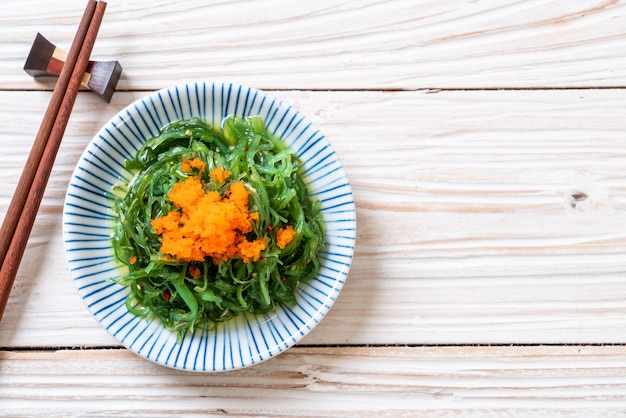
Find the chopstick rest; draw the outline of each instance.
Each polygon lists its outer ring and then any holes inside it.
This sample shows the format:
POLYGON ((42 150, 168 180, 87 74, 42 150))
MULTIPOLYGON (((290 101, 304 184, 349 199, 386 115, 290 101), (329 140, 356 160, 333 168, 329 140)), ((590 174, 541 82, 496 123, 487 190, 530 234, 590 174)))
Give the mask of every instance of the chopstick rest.
MULTIPOLYGON (((28 74, 34 77, 49 76, 59 76, 67 57, 67 53, 57 47, 42 35, 38 33, 33 43, 25 64, 24 69, 28 74)), ((102 97, 106 102, 110 101, 122 72, 122 67, 118 61, 92 61, 90 60, 82 80, 81 85, 102 97)))

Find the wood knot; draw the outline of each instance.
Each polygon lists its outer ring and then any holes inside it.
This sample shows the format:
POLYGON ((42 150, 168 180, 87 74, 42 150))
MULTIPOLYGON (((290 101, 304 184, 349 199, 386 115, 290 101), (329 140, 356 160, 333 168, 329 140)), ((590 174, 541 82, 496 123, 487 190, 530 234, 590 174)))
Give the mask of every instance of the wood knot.
POLYGON ((577 209, 578 208, 584 203, 588 201, 589 197, 586 193, 577 191, 576 192, 572 192, 570 195, 570 204, 573 209, 577 209))

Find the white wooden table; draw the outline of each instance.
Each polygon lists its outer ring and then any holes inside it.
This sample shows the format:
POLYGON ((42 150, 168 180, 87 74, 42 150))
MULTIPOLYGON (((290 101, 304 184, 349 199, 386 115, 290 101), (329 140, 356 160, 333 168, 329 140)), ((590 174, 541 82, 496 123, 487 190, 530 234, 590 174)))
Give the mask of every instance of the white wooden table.
MULTIPOLYGON (((121 61, 124 71, 110 105, 88 91, 80 92, 0 329, 0 415, 55 417, 102 416, 336 416, 624 416, 626 405, 626 0, 527 0, 263 1, 110 0, 92 58, 121 61), (189 80, 233 81, 273 92, 306 114, 325 133, 343 163, 354 191, 358 222, 357 252, 346 285, 329 315, 296 347, 262 364, 235 372, 212 374, 183 373, 155 365, 125 350, 96 323, 77 294, 66 264, 61 235, 62 200, 72 171, 87 142, 110 117, 147 92, 189 80)), ((0 213, 5 213, 54 86, 54 79, 34 80, 21 69, 37 31, 67 51, 82 14, 84 2, 24 0, 3 3, 0 20, 0 213)))

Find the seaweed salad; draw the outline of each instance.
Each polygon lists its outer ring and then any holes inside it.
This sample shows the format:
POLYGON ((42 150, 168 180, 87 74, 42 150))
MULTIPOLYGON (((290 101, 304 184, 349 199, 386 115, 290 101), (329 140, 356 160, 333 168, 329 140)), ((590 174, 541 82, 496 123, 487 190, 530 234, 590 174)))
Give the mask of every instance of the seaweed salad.
POLYGON ((263 313, 272 311, 277 304, 295 305, 297 283, 315 278, 320 269, 318 254, 324 243, 324 227, 320 201, 311 199, 302 171, 302 162, 282 139, 270 133, 260 116, 242 117, 228 116, 216 127, 196 118, 177 121, 163 127, 159 133, 144 143, 133 158, 126 161, 126 167, 135 174, 131 181, 120 186, 121 193, 114 206, 117 216, 114 226, 113 243, 116 258, 128 267, 128 274, 115 280, 130 290, 126 303, 129 312, 147 319, 158 318, 165 327, 177 332, 180 341, 185 332, 201 327, 214 328, 217 323, 225 321, 242 312, 263 313))

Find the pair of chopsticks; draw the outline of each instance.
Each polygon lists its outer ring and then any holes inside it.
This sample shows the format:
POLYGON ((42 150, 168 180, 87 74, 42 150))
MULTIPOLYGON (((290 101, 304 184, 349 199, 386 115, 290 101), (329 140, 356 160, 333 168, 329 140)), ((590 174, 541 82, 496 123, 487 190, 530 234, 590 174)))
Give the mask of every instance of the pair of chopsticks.
POLYGON ((0 232, 0 320, 4 312, 29 237, 63 136, 85 72, 107 4, 103 1, 89 0, 53 93, 49 104, 20 178, 15 192, 4 219, 0 232))

